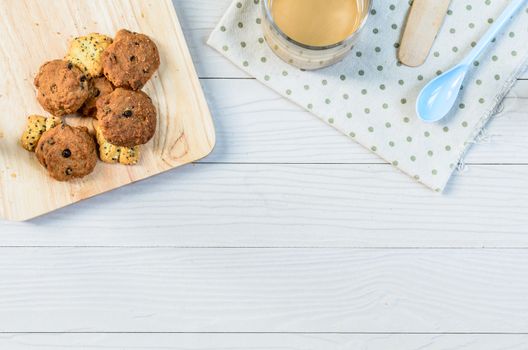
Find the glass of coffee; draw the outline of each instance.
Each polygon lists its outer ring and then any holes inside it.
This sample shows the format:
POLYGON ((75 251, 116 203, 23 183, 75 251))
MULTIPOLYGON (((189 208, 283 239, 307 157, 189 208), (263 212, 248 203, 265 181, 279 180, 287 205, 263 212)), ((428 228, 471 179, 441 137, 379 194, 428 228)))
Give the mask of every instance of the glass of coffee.
POLYGON ((373 0, 261 0, 262 15, 263 19, 262 23, 265 39, 270 47, 281 59, 301 69, 312 70, 322 68, 340 61, 351 49, 369 15, 373 0))

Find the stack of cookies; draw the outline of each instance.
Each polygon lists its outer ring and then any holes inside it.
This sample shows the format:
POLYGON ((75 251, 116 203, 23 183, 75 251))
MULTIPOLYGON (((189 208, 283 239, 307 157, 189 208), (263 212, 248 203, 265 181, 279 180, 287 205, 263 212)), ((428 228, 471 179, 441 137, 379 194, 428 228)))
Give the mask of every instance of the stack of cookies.
POLYGON ((135 164, 139 161, 139 146, 148 142, 155 134, 157 122, 156 109, 151 100, 141 89, 160 66, 159 52, 155 44, 148 36, 123 29, 118 31, 114 39, 97 33, 73 39, 65 59, 49 61, 41 66, 34 82, 37 89, 37 99, 43 108, 53 116, 47 118, 35 115, 30 116, 21 140, 23 147, 29 151, 34 151, 40 163, 47 169, 50 176, 57 180, 62 181, 83 177, 91 173, 96 166, 98 153, 101 160, 108 163, 135 164), (67 125, 62 117, 76 113, 93 119, 96 143, 86 127, 75 127, 67 125))

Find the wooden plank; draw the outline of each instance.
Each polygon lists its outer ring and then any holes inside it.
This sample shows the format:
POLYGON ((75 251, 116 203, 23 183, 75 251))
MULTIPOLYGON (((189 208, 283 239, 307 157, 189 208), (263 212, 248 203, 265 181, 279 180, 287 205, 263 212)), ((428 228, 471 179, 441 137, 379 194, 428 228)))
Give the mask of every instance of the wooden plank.
MULTIPOLYGON (((214 50, 208 47, 205 43, 209 35, 224 13, 232 0, 219 0, 215 1, 207 0, 195 0, 191 1, 183 0, 173 0, 174 5, 180 15, 184 32, 189 44, 190 49, 200 77, 248 77, 247 74, 240 70, 234 65, 214 50)), ((524 79, 528 79, 528 71, 523 76, 524 79)))
MULTIPOLYGON (((0 69, 6 77, 0 84, 0 129, 2 147, 0 153, 0 216, 12 220, 25 220, 78 201, 202 158, 210 152, 214 144, 214 130, 208 108, 172 4, 169 0, 161 1, 154 0, 138 1, 115 0, 81 1, 72 2, 66 0, 26 1, 10 0, 0 2, 0 31, 2 38, 0 49, 4 54, 0 62, 0 69), (142 160, 134 168, 100 163, 92 175, 65 184, 49 178, 33 156, 20 147, 18 143, 28 115, 43 112, 36 101, 32 79, 41 64, 51 59, 63 57, 70 38, 96 31, 111 35, 123 27, 150 35, 158 44, 162 63, 160 70, 146 87, 146 92, 151 96, 158 111, 158 128, 154 139, 142 148, 142 160)), ((68 122, 75 123, 73 118, 68 118, 68 122)))
MULTIPOLYGON (((264 162, 287 163, 384 163, 380 158, 310 114, 254 80, 202 80, 206 95, 213 112, 217 133, 217 144, 211 156, 207 157, 204 161, 213 162, 260 163, 264 162)), ((525 114, 528 109, 528 81, 519 81, 505 100, 500 113, 492 120, 479 144, 472 147, 465 158, 467 163, 515 163, 528 164, 528 119, 525 114)))
POLYGON ((216 350, 220 349, 243 350, 259 350, 263 349, 278 350, 308 350, 331 349, 380 350, 395 349, 418 350, 472 349, 487 350, 524 350, 528 340, 527 335, 442 334, 210 334, 206 333, 196 334, 139 334, 135 333, 115 334, 8 334, 0 334, 0 347, 12 350, 24 350, 35 349, 46 350, 67 349, 105 349, 164 350, 168 349, 179 350, 216 350))
POLYGON ((0 289, 0 328, 4 332, 229 332, 372 332, 451 333, 526 332, 528 328, 528 278, 528 255, 526 249, 520 250, 416 250, 286 249, 186 249, 156 248, 151 249, 123 248, 3 248, 0 257, 0 280, 5 281, 0 289))
POLYGON ((141 246, 216 246, 359 247, 528 247, 528 166, 471 166, 455 177, 443 196, 418 185, 388 165, 288 165, 266 164, 195 164, 113 192, 111 195, 94 198, 26 223, 1 222, 1 245, 141 246))

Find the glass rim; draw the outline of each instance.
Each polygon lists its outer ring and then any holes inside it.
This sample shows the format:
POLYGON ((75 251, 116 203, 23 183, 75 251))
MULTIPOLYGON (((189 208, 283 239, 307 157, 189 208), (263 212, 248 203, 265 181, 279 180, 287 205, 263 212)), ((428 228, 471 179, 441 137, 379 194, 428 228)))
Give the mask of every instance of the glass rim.
POLYGON ((260 0, 264 8, 266 17, 275 30, 285 39, 290 42, 305 49, 314 50, 326 50, 338 47, 343 45, 358 35, 358 34, 364 26, 370 14, 372 7, 373 0, 364 0, 369 2, 368 3, 366 14, 362 20, 360 24, 349 36, 342 40, 334 44, 322 46, 314 46, 301 43, 290 37, 285 33, 281 30, 274 20, 268 3, 274 0, 260 0))

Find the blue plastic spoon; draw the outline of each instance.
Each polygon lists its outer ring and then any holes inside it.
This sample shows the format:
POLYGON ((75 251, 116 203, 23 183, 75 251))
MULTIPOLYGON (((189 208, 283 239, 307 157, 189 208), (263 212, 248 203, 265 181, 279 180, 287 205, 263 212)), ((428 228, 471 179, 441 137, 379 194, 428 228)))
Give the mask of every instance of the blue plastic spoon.
POLYGON ((431 81, 423 88, 418 97, 416 104, 416 111, 420 119, 426 122, 435 122, 440 120, 446 116, 452 108, 456 101, 463 82, 471 65, 480 55, 488 45, 515 14, 527 0, 513 0, 481 39, 475 47, 463 61, 448 71, 442 74, 431 81))

